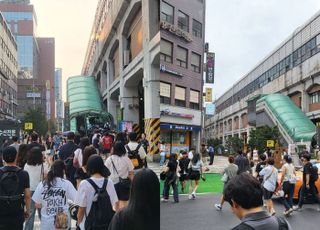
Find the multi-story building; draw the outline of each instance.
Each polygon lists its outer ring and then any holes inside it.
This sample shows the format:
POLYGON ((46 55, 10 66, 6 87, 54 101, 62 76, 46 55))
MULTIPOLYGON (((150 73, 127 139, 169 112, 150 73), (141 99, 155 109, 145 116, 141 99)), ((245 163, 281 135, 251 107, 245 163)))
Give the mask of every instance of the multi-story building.
POLYGON ((17 44, 15 39, 11 32, 9 27, 6 22, 2 14, 0 13, 0 59, 0 120, 15 120, 17 113, 17 75, 18 71, 17 54, 17 44))
POLYGON ((40 104, 44 100, 46 100, 46 104, 44 112, 48 118, 55 120, 54 82, 54 73, 55 69, 54 54, 54 38, 37 38, 37 19, 34 7, 28 0, 6 0, 4 1, 0 1, 0 10, 3 14, 16 40, 18 49, 18 92, 28 92, 28 94, 23 93, 19 93, 18 102, 22 106, 18 106, 18 116, 21 120, 26 112, 25 108, 32 108, 36 100, 40 104), (38 90, 33 92, 38 97, 30 97, 30 86, 35 86, 33 85, 42 86, 39 88, 49 87, 48 91, 51 93, 40 94, 40 98, 38 90), (20 79, 25 79, 21 81, 20 79))
POLYGON ((153 153, 158 152, 158 148, 157 143, 160 137, 159 86, 159 62, 160 44, 159 21, 159 0, 120 0, 116 1, 108 0, 100 0, 98 4, 94 22, 83 67, 82 74, 94 76, 96 80, 101 96, 104 105, 106 109, 113 117, 113 127, 117 126, 122 121, 132 122, 135 131, 145 131, 151 145, 150 152, 153 153))
POLYGON ((177 152, 181 149, 187 150, 191 147, 200 147, 201 121, 202 98, 203 78, 203 70, 205 14, 205 0, 161 0, 160 24, 161 42, 160 65, 160 91, 161 133, 161 140, 165 141, 170 147, 172 152, 177 152))
POLYGON ((320 125, 320 67, 319 63, 320 59, 320 11, 309 20, 305 24, 298 28, 283 42, 247 74, 238 81, 220 97, 216 101, 216 112, 214 116, 206 121, 206 138, 219 138, 224 141, 230 136, 238 136, 247 141, 250 129, 253 128, 248 121, 248 109, 247 100, 253 98, 258 95, 280 93, 289 96, 296 105, 319 127, 320 125))
POLYGON ((62 69, 60 68, 56 68, 55 71, 55 85, 54 83, 55 88, 55 92, 56 110, 56 122, 57 130, 60 131, 62 130, 63 122, 63 108, 64 106, 62 98, 62 69))

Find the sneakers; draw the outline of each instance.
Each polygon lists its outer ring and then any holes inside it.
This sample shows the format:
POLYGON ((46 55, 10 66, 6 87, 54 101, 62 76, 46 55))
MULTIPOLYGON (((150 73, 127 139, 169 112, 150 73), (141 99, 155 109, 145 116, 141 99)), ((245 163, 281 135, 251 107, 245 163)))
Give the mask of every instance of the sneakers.
POLYGON ((274 216, 276 213, 277 212, 273 209, 270 214, 272 215, 270 216, 274 216))
POLYGON ((294 206, 293 209, 295 211, 301 212, 302 210, 302 208, 298 206, 294 206))
POLYGON ((167 203, 165 202, 168 202, 168 199, 163 198, 162 197, 161 202, 167 203))
POLYGON ((222 208, 221 204, 216 204, 214 205, 217 211, 221 211, 222 209, 222 208))
POLYGON ((290 216, 290 215, 293 211, 293 209, 291 208, 289 209, 283 212, 285 213, 282 213, 286 216, 290 216))
POLYGON ((188 199, 190 200, 194 200, 196 198, 195 193, 191 193, 190 195, 189 193, 188 199))

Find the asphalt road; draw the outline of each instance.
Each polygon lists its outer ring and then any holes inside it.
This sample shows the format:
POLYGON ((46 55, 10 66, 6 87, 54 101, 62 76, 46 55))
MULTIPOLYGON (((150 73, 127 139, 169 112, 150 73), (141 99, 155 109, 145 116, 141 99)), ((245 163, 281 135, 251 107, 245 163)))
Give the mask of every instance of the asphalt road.
MULTIPOLYGON (((219 194, 204 194, 197 196, 196 200, 188 200, 188 196, 180 196, 180 202, 176 204, 172 202, 172 196, 170 196, 171 200, 170 202, 161 204, 161 230, 205 230, 209 229, 216 230, 229 230, 241 222, 232 214, 229 204, 225 203, 222 211, 216 211, 213 203, 218 203, 220 196, 219 194)), ((295 212, 289 217, 287 219, 294 230, 313 229, 320 229, 320 212, 317 212, 316 205, 303 205, 303 212, 295 212)), ((277 216, 283 216, 284 206, 280 203, 276 201, 274 203, 277 216)))

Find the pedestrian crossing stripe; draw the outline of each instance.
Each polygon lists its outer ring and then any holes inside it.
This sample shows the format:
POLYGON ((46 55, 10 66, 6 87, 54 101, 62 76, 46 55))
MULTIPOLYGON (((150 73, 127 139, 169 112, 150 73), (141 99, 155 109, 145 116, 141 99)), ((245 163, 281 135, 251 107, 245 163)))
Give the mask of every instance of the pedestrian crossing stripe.
POLYGON ((160 140, 160 118, 151 118, 149 119, 145 119, 145 131, 147 139, 149 143, 149 154, 153 155, 159 153, 159 147, 158 143, 160 140))

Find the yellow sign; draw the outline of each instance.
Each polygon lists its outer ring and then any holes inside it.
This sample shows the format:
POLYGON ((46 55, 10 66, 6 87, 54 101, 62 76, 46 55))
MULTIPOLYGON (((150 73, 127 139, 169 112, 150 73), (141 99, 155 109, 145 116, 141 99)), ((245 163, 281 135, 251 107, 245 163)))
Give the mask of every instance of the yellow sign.
POLYGON ((25 123, 25 130, 33 130, 33 123, 25 123))
POLYGON ((274 147, 274 140, 267 140, 267 147, 274 147))
POLYGON ((206 93, 205 102, 212 102, 212 88, 206 88, 205 95, 206 93))

